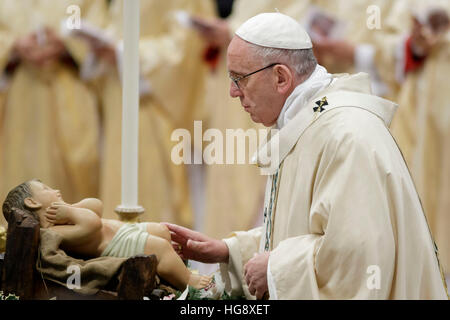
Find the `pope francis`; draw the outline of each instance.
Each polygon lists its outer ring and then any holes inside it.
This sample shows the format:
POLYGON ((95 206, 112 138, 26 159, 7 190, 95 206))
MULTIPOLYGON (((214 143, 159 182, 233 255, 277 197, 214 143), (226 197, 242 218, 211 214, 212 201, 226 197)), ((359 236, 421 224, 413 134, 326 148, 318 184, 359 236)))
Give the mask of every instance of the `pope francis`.
POLYGON ((317 63, 312 51, 311 40, 304 30, 294 19, 279 13, 264 13, 247 20, 237 31, 228 48, 228 68, 231 80, 230 95, 240 99, 242 105, 255 122, 278 129, 254 157, 256 164, 269 176, 266 189, 263 226, 247 231, 234 232, 228 239, 218 240, 182 227, 168 224, 175 247, 183 258, 209 263, 220 263, 220 271, 227 292, 232 295, 244 295, 248 299, 262 298, 279 299, 448 299, 447 290, 438 259, 438 253, 407 166, 388 128, 397 106, 393 103, 371 94, 368 74, 334 76, 317 63), (268 150, 272 150, 270 163, 260 161, 268 150))

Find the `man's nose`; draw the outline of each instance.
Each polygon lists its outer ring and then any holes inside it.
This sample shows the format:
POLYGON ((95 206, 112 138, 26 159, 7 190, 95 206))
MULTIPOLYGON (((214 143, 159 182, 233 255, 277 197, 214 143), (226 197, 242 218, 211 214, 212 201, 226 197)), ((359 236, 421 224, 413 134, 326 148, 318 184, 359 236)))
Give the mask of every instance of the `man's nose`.
POLYGON ((242 96, 243 96, 243 94, 242 92, 232 80, 230 83, 230 95, 232 98, 236 98, 242 96))

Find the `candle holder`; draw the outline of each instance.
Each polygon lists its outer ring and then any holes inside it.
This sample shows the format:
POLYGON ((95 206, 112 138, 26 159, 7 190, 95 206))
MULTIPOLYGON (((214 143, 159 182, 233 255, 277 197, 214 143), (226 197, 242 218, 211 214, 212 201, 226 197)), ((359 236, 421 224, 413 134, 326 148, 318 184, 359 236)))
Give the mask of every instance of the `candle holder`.
POLYGON ((140 206, 134 207, 129 207, 120 206, 116 207, 115 211, 119 216, 119 220, 125 222, 130 223, 134 223, 139 222, 139 216, 144 213, 145 209, 144 208, 140 206))

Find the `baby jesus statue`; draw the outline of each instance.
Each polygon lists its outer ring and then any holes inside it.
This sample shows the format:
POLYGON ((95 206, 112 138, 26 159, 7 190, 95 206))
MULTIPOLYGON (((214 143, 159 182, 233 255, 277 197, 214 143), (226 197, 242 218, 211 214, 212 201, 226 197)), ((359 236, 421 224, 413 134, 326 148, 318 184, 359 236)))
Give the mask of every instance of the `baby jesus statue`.
POLYGON ((210 277, 191 273, 171 245, 171 236, 166 226, 158 223, 138 223, 132 224, 110 219, 102 219, 102 203, 99 199, 89 198, 74 204, 69 204, 64 201, 59 190, 55 190, 47 186, 38 180, 31 180, 20 185, 9 192, 3 204, 3 212, 7 220, 11 213, 12 208, 25 209, 32 212, 39 220, 41 228, 49 228, 62 236, 61 248, 69 254, 71 253, 93 258, 102 256, 129 257, 139 254, 156 255, 158 263, 157 268, 157 274, 179 290, 184 290, 187 285, 200 289, 207 287, 211 281, 210 277))

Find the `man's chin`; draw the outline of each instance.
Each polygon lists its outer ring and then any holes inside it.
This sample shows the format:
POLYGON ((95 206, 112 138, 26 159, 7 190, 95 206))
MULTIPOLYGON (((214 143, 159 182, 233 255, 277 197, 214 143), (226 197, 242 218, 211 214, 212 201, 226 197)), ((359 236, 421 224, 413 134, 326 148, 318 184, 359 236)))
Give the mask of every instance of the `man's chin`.
POLYGON ((256 116, 254 116, 254 115, 250 113, 250 116, 253 122, 258 123, 262 123, 261 119, 260 119, 256 116))
POLYGON ((256 123, 261 124, 265 127, 272 127, 275 123, 276 122, 269 123, 265 123, 259 118, 250 114, 250 116, 253 122, 256 123))

